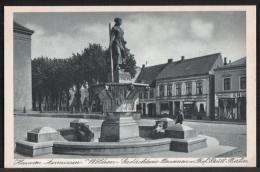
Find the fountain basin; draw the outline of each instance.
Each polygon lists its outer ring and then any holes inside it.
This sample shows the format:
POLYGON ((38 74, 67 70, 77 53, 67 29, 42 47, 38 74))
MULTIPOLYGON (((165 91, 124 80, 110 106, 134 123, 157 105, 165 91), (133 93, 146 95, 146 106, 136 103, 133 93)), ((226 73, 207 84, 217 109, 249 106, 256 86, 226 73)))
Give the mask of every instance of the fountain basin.
POLYGON ((116 155, 137 154, 142 154, 155 152, 168 151, 170 150, 171 139, 169 138, 164 138, 160 139, 152 140, 147 140, 139 142, 68 142, 64 141, 56 142, 53 143, 53 153, 56 154, 63 154, 84 155, 110 155, 108 156, 116 155))

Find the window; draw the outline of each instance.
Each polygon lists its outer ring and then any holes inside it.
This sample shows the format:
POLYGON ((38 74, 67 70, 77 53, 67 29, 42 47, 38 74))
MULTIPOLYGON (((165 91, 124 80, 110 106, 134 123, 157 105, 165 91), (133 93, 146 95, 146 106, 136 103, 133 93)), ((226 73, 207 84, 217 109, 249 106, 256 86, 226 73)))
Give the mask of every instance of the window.
POLYGON ((246 89, 246 77, 244 76, 242 77, 240 77, 240 89, 246 89))
POLYGON ((150 98, 154 98, 154 90, 152 89, 150 89, 150 98))
POLYGON ((196 83, 196 94, 198 95, 202 95, 202 83, 203 82, 199 81, 197 82, 196 83))
POLYGON ((142 92, 139 92, 139 99, 142 99, 142 92))
POLYGON ((224 90, 231 90, 231 78, 224 78, 224 90))
POLYGON ((160 85, 159 89, 159 93, 160 97, 163 97, 164 95, 164 85, 160 85))
POLYGON ((169 84, 167 86, 167 96, 172 96, 172 86, 173 85, 169 84))
POLYGON ((192 82, 187 82, 186 85, 186 94, 188 95, 192 95, 192 82))
POLYGON ((144 94, 144 99, 148 99, 148 91, 145 91, 144 94))
POLYGON ((182 91, 181 90, 181 83, 176 83, 176 95, 179 96, 180 96, 182 91))

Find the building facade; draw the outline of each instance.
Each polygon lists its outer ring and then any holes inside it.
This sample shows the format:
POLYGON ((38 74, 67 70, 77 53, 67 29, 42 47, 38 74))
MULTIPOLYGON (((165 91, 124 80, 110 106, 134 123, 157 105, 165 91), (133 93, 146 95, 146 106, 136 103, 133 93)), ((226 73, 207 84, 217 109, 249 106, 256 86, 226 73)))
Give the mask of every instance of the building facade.
POLYGON ((32 110, 32 85, 31 64, 31 36, 33 33, 33 31, 15 22, 13 24, 13 54, 14 58, 13 59, 14 81, 14 110, 17 111, 21 111, 32 110))
POLYGON ((229 120, 240 120, 245 121, 246 119, 246 58, 242 58, 232 63, 226 64, 225 62, 225 65, 216 69, 215 70, 215 105, 217 117, 218 119, 229 120))
MULTIPOLYGON (((178 110, 183 110, 185 118, 199 119, 208 118, 214 118, 215 114, 214 103, 214 89, 215 85, 214 80, 214 70, 215 68, 223 66, 222 58, 220 53, 189 59, 185 59, 183 56, 180 61, 173 62, 170 58, 166 64, 162 65, 162 69, 154 75, 149 84, 154 83, 150 85, 150 88, 151 89, 139 94, 141 112, 143 116, 169 116, 174 118, 178 110)), ((144 72, 148 72, 145 70, 143 70, 140 75, 144 72)), ((137 81, 141 82, 142 77, 137 81)))

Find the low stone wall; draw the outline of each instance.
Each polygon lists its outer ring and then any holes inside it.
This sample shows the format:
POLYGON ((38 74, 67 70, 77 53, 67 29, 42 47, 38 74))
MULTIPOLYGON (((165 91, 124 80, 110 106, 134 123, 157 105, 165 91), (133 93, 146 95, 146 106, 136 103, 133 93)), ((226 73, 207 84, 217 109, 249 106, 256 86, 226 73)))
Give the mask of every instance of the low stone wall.
POLYGON ((169 151, 170 147, 171 139, 167 138, 162 138, 164 139, 149 140, 141 142, 129 142, 131 143, 123 142, 112 143, 108 142, 54 142, 53 147, 53 153, 56 154, 63 154, 84 155, 110 155, 108 156, 115 155, 137 154, 151 153, 154 152, 169 151))

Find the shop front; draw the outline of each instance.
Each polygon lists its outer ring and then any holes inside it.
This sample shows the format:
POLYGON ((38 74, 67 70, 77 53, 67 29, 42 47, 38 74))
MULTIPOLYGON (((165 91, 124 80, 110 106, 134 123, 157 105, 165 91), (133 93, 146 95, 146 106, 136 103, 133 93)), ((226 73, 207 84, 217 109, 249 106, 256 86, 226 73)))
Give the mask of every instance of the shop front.
POLYGON ((218 116, 220 120, 234 120, 245 121, 246 119, 246 98, 244 94, 238 93, 237 94, 233 93, 228 93, 230 94, 224 94, 218 95, 218 116))
POLYGON ((184 118, 187 119, 191 119, 194 115, 195 117, 195 108, 196 110, 195 102, 193 101, 184 101, 183 104, 183 108, 184 118))

